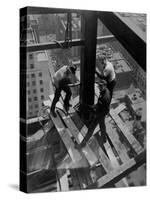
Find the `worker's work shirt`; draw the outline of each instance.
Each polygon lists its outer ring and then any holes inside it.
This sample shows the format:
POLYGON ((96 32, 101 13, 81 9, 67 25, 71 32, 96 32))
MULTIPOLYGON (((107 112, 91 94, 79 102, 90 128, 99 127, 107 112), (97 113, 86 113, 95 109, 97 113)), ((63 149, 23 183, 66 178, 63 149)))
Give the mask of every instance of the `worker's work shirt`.
POLYGON ((66 73, 68 66, 64 65, 66 66, 64 66, 58 70, 55 74, 53 78, 53 82, 56 87, 59 88, 57 87, 62 87, 67 85, 71 83, 71 81, 68 75, 68 78, 66 74, 66 73))
POLYGON ((110 82, 114 80, 115 80, 116 76, 114 68, 111 62, 107 61, 106 60, 106 65, 103 71, 103 74, 106 78, 108 82, 110 82))
POLYGON ((96 105, 96 106, 97 112, 96 110, 97 114, 99 114, 103 113, 104 115, 108 113, 110 108, 111 98, 111 96, 109 90, 106 88, 102 93, 101 91, 99 98, 98 96, 98 101, 96 105))

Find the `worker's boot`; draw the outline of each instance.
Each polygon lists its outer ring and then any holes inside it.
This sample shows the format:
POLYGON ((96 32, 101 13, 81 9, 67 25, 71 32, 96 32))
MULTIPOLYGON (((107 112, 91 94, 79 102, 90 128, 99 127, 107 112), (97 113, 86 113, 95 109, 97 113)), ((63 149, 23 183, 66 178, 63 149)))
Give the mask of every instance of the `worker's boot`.
POLYGON ((106 138, 106 133, 102 133, 101 136, 103 144, 104 143, 106 143, 107 137, 106 138))
POLYGON ((51 113, 54 118, 58 117, 57 116, 57 115, 54 109, 51 109, 51 113))
POLYGON ((67 112, 68 112, 69 108, 69 107, 73 106, 72 105, 68 103, 64 103, 64 107, 67 112))

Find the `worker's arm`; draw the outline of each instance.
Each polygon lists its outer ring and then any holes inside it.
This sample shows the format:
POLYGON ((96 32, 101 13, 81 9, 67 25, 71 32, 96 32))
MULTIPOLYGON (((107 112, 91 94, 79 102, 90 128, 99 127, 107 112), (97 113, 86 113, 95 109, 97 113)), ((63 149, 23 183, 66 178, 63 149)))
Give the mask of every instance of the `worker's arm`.
POLYGON ((53 79, 53 84, 57 89, 59 86, 59 84, 56 78, 54 76, 53 79))
POLYGON ((97 71, 95 72, 98 77, 99 78, 107 81, 107 77, 104 75, 103 75, 97 71))
POLYGON ((80 82, 77 76, 73 74, 71 74, 69 78, 70 79, 70 83, 67 84, 69 85, 67 86, 72 87, 80 85, 80 82))
POLYGON ((95 73, 100 79, 104 79, 105 77, 106 76, 102 75, 102 73, 97 71, 96 69, 95 73))

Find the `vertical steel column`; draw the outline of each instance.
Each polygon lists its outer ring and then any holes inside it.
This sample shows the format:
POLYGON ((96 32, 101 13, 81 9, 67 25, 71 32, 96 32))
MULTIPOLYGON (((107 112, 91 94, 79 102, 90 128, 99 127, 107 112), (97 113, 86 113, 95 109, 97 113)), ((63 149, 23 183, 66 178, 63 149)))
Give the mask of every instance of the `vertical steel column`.
POLYGON ((92 11, 86 11, 82 16, 82 18, 81 23, 82 21, 81 27, 82 29, 81 30, 84 41, 84 47, 81 48, 81 61, 80 78, 81 82, 80 95, 80 109, 81 117, 85 119, 88 119, 89 117, 88 105, 93 105, 94 103, 94 92, 95 70, 96 50, 97 29, 97 17, 96 12, 92 11))

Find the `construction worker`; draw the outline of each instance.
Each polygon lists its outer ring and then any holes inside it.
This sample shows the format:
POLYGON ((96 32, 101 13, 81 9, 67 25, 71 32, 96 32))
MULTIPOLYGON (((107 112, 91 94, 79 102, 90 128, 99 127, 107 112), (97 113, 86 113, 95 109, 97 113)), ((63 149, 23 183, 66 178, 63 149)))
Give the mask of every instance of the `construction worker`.
POLYGON ((53 79, 53 83, 55 87, 55 93, 53 101, 51 107, 51 112, 53 116, 53 117, 57 117, 55 110, 56 103, 58 102, 61 95, 61 91, 63 90, 66 94, 64 101, 64 107, 67 111, 71 105, 70 106, 69 102, 71 98, 72 93, 70 87, 72 86, 79 85, 79 82, 73 84, 72 82, 76 80, 77 82, 77 78, 75 74, 77 67, 71 64, 68 66, 66 65, 59 69, 54 75, 53 79))
POLYGON ((98 123, 100 128, 101 133, 101 137, 102 137, 104 143, 106 140, 106 131, 105 120, 105 116, 109 113, 109 109, 111 100, 111 97, 110 92, 107 87, 107 82, 105 80, 101 80, 98 85, 99 87, 100 93, 97 104, 93 106, 94 112, 94 118, 93 116, 92 121, 89 126, 88 131, 86 135, 80 144, 76 144, 75 147, 75 148, 79 149, 84 147, 85 146, 87 142, 90 138, 91 137, 94 130, 98 123))
POLYGON ((114 86, 115 88, 116 82, 116 76, 114 68, 111 62, 108 61, 105 55, 100 55, 98 58, 99 64, 99 68, 102 69, 102 73, 97 71, 96 72, 97 76, 101 79, 103 79, 107 81, 107 88, 109 89, 111 97, 112 97, 114 86))

